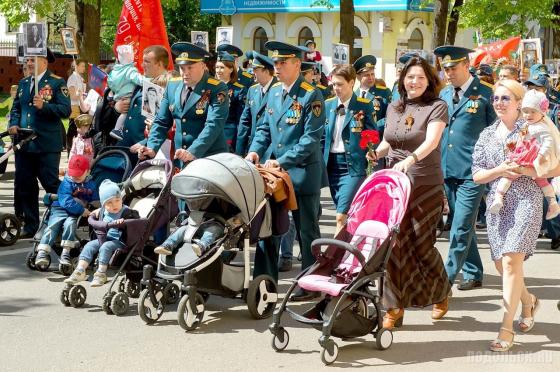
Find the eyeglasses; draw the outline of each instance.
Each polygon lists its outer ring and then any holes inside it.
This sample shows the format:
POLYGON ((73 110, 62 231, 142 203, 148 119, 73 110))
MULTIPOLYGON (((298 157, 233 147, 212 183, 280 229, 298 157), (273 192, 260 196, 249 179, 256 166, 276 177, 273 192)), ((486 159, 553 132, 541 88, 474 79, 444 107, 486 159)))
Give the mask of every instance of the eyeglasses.
POLYGON ((511 101, 511 97, 507 95, 503 95, 505 96, 492 96, 491 100, 492 100, 493 103, 497 103, 500 101, 502 101, 504 103, 508 103, 511 101))

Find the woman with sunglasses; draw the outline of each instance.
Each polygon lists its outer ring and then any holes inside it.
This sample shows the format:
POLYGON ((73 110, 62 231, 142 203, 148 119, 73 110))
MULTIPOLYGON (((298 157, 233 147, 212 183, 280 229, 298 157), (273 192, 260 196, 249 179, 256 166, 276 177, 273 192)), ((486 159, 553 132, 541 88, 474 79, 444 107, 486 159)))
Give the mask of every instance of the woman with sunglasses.
POLYGON ((479 184, 491 184, 487 202, 491 205, 496 195, 497 181, 504 176, 514 181, 504 198, 503 206, 499 214, 487 214, 487 230, 492 259, 502 278, 504 312, 501 326, 497 337, 490 345, 490 350, 497 352, 506 352, 513 346, 514 332, 514 318, 520 301, 521 305, 521 313, 518 323, 518 331, 527 332, 533 328, 535 313, 538 307, 538 299, 529 293, 525 285, 523 263, 534 253, 541 225, 543 211, 542 192, 534 180, 523 174, 532 175, 530 170, 522 170, 518 165, 507 160, 508 148, 515 144, 522 132, 525 124, 520 111, 524 90, 521 84, 513 80, 501 80, 496 83, 492 100, 498 120, 482 132, 475 146, 472 166, 473 180, 479 184))

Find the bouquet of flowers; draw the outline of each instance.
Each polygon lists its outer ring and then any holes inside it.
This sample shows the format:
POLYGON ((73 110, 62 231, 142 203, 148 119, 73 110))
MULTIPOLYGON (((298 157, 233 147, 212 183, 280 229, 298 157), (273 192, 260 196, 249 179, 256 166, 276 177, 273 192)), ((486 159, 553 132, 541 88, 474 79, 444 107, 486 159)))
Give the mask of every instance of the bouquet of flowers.
MULTIPOLYGON (((365 130, 361 132, 361 137, 359 145, 362 150, 367 150, 370 155, 376 154, 376 150, 377 146, 380 142, 379 132, 376 130, 365 130)), ((370 160, 368 160, 367 175, 369 176, 373 172, 374 162, 370 160)))

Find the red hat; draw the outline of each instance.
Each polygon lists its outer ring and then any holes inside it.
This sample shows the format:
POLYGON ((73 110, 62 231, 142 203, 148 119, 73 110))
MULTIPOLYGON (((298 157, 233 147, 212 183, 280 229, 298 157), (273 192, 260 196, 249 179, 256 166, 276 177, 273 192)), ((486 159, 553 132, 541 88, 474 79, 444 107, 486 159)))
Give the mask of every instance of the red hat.
POLYGON ((89 169, 90 165, 88 158, 82 155, 75 155, 71 157, 68 166, 68 175, 72 177, 79 177, 83 175, 89 169))

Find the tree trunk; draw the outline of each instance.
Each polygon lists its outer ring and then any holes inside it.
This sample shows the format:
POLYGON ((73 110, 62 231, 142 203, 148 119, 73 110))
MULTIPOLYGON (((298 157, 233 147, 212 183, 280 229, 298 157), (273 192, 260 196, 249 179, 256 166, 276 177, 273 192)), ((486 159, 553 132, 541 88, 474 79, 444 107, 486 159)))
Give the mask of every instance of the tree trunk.
POLYGON ((446 45, 454 45, 457 32, 458 28, 459 17, 460 7, 464 4, 464 0, 455 0, 451 13, 447 31, 446 45))
POLYGON ((97 0, 95 5, 90 4, 86 4, 79 0, 75 0, 75 7, 76 15, 78 26, 78 34, 80 58, 84 59, 90 63, 99 64, 100 56, 100 52, 101 16, 100 12, 101 8, 101 0, 97 0))
POLYGON ((432 50, 439 46, 444 45, 445 41, 448 11, 449 7, 449 0, 434 0, 434 20, 432 40, 432 50))
POLYGON ((353 52, 354 38, 354 4, 353 0, 341 0, 340 3, 340 42, 349 45, 349 63, 353 52))
MULTIPOLYGON (((551 54, 552 58, 559 58, 560 56, 560 20, 556 19, 558 20, 554 20, 554 23, 558 28, 552 30, 553 34, 552 52, 551 54)), ((560 1, 556 1, 553 7, 552 13, 558 16, 560 16, 560 1)))

